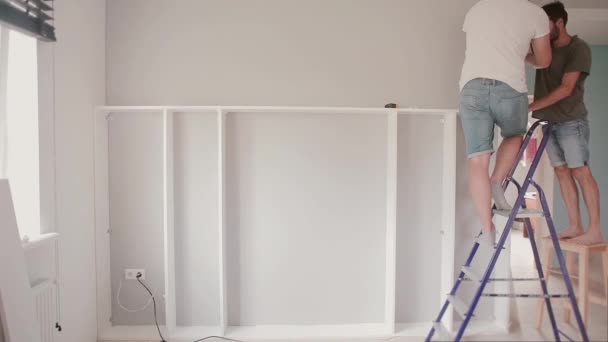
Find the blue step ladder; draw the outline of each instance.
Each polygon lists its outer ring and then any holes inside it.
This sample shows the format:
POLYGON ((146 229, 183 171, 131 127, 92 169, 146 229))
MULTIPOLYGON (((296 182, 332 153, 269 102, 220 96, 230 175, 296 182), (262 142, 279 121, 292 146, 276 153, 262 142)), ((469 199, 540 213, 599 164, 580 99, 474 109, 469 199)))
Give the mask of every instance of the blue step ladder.
POLYGON ((552 123, 541 120, 534 123, 528 131, 526 135, 516 161, 504 184, 505 189, 511 183, 517 187, 518 196, 512 210, 501 211, 494 209, 494 215, 509 217, 483 276, 476 274, 471 267, 472 262, 480 246, 478 242, 474 243, 473 247, 454 285, 431 328, 425 341, 432 341, 434 334, 438 335, 440 341, 461 341, 481 297, 503 297, 544 298, 552 328, 555 341, 561 341, 561 335, 570 341, 574 341, 558 328, 552 307, 551 298, 569 298, 582 339, 586 342, 589 340, 576 300, 570 276, 568 272, 543 189, 532 179, 542 157, 552 128, 552 123), (503 249, 514 223, 521 220, 525 222, 525 228, 528 234, 539 278, 531 279, 519 279, 491 278, 494 268, 503 249), (553 245, 567 290, 567 294, 548 294, 547 279, 543 273, 538 250, 530 220, 531 217, 544 217, 547 223, 553 245), (539 280, 542 290, 542 294, 506 294, 484 293, 484 289, 489 282, 496 281, 507 281, 509 280, 539 280), (532 163, 523 183, 521 186, 513 179, 513 175, 535 131, 539 126, 544 134, 532 163), (463 320, 455 336, 450 333, 441 322, 450 304, 463 320), (456 295, 461 283, 466 280, 479 285, 472 300, 468 304, 456 295), (543 210, 526 209, 524 197, 531 184, 535 187, 543 210))

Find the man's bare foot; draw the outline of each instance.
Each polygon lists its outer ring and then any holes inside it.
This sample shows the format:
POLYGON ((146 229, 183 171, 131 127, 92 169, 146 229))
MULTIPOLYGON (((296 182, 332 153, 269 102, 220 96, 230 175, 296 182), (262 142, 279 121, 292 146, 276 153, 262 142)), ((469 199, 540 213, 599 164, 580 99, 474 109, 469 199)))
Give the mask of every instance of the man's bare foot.
POLYGON ((571 226, 566 229, 562 231, 558 234, 558 238, 561 239, 568 239, 572 238, 577 237, 584 234, 584 229, 580 227, 575 227, 571 226))
POLYGON ((585 245, 593 245, 602 243, 605 241, 602 235, 602 234, 601 230, 597 229, 590 229, 589 231, 575 238, 572 238, 570 241, 574 243, 585 245))

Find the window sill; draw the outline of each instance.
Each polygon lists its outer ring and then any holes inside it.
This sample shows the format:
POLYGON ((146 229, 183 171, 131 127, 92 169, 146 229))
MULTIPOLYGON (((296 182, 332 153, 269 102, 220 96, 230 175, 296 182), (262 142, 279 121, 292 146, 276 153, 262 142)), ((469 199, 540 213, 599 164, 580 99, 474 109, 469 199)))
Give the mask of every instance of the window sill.
POLYGON ((48 233, 46 234, 42 234, 29 239, 28 241, 22 243, 22 247, 25 252, 37 249, 41 247, 48 246, 59 238, 59 233, 48 233))

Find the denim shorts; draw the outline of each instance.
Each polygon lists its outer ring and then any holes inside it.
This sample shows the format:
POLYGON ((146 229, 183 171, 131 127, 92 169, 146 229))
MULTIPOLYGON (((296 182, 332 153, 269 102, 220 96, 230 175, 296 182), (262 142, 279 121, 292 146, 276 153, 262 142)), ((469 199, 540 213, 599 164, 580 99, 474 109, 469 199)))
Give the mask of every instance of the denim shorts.
POLYGON ((561 123, 557 123, 553 125, 547 145, 547 152, 551 163, 554 167, 566 165, 570 168, 576 168, 584 166, 589 163, 590 155, 589 143, 590 139, 590 129, 588 120, 584 118, 561 123))
POLYGON ((467 156, 471 158, 479 155, 493 152, 494 125, 501 127, 501 135, 505 138, 525 135, 527 131, 528 115, 528 100, 527 93, 520 93, 503 82, 491 79, 478 78, 468 82, 463 88, 460 95, 460 115, 465 137, 467 156))

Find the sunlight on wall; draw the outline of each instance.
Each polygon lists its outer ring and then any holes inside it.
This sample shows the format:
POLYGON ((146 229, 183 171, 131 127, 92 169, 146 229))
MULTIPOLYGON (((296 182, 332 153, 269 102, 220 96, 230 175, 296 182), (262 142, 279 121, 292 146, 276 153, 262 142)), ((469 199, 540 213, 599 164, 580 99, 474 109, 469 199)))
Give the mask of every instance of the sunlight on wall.
MULTIPOLYGON (((40 198, 38 116, 37 54, 37 43, 35 39, 15 31, 8 31, 8 59, 6 97, 6 136, 4 140, 6 144, 6 155, 5 160, 6 176, 9 180, 20 233, 22 237, 26 235, 32 237, 40 234, 40 198)), ((3 39, 7 38, 5 34, 3 39)))

